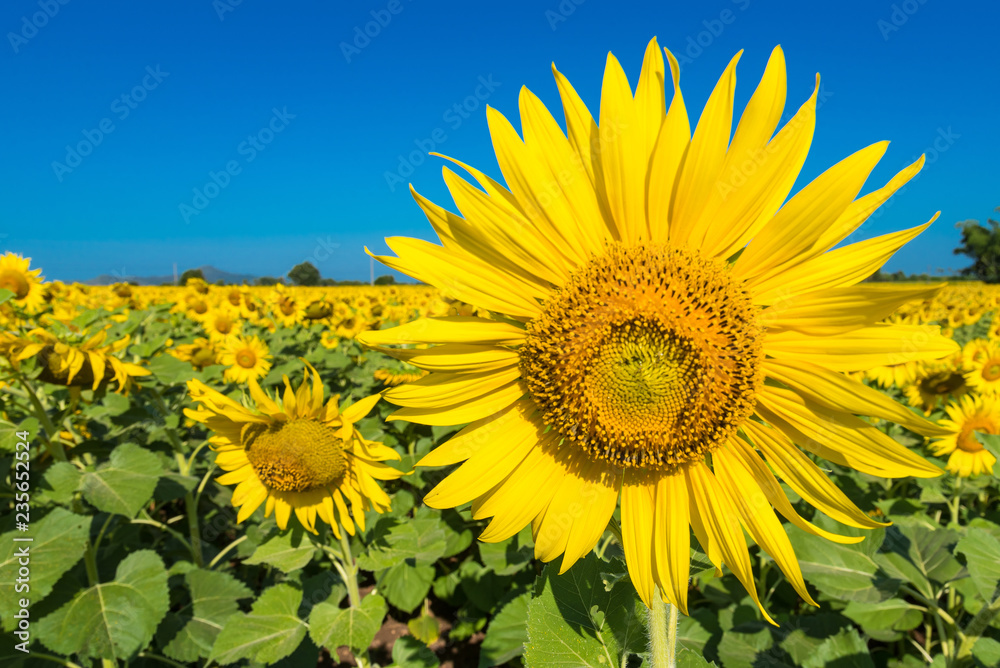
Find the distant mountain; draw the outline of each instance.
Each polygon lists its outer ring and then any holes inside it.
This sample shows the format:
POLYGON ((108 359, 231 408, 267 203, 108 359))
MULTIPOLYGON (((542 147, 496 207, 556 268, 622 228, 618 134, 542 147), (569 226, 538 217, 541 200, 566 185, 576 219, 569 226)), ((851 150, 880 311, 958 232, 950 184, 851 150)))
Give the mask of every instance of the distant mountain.
MULTIPOLYGON (((151 276, 144 277, 102 274, 92 279, 81 282, 86 285, 102 286, 125 282, 132 282, 142 285, 161 285, 165 283, 172 284, 174 279, 173 275, 151 276)), ((221 280, 228 284, 252 283, 256 280, 257 276, 246 274, 233 274, 207 265, 199 267, 206 281, 211 284, 215 283, 221 280)))

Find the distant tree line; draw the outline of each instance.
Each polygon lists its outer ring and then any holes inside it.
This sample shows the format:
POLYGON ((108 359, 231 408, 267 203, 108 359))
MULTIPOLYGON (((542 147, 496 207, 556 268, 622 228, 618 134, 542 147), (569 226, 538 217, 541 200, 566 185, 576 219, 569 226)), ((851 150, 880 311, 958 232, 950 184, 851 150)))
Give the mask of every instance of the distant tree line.
MULTIPOLYGON (((322 278, 319 270, 309 262, 304 262, 295 266, 288 272, 287 276, 292 285, 303 286, 358 286, 367 284, 360 281, 354 280, 338 281, 328 278, 322 278)), ((190 280, 195 279, 205 280, 204 275, 201 269, 188 269, 181 274, 179 281, 179 285, 186 285, 190 280)), ((286 283, 285 277, 262 276, 255 279, 253 285, 264 286, 269 286, 286 283)), ((374 279, 374 285, 392 285, 396 283, 394 276, 390 275, 382 275, 374 279)), ((216 285, 225 285, 224 280, 216 281, 216 285)))

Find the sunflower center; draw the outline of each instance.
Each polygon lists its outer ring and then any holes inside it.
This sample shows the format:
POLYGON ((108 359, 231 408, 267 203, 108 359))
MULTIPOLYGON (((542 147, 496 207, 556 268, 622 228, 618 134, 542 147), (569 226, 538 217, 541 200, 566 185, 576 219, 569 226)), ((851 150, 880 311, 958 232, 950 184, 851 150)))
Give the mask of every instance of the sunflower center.
POLYGON ((30 284, 22 272, 9 269, 0 271, 0 288, 13 292, 16 299, 24 299, 28 294, 30 290, 30 284))
POLYGON ((957 447, 964 452, 975 453, 984 450, 984 446, 980 443, 976 437, 976 432, 979 431, 994 435, 1000 433, 1000 425, 988 418, 984 417, 976 417, 969 420, 964 424, 960 433, 957 439, 957 447))
POLYGON ((235 358, 237 364, 244 368, 252 368, 255 366, 257 359, 255 353, 249 349, 242 349, 236 353, 235 358))
POLYGON ((335 430, 314 420, 308 419, 299 419, 286 422, 278 422, 269 426, 253 423, 243 426, 242 440, 247 457, 261 482, 270 489, 285 492, 302 492, 339 483, 347 469, 347 461, 342 440, 336 436, 335 430))
POLYGON ((920 390, 927 395, 946 395, 951 394, 963 388, 966 380, 962 374, 949 371, 935 373, 922 379, 919 383, 920 390))
POLYGON ((546 423, 590 455, 618 466, 670 470, 701 458, 724 443, 753 411, 755 394, 761 383, 761 327, 749 296, 730 277, 721 263, 704 259, 696 252, 655 245, 628 247, 610 244, 602 255, 595 257, 571 277, 565 288, 546 303, 543 314, 528 324, 526 342, 519 351, 522 375, 546 423))
POLYGON ((220 333, 224 334, 229 332, 232 328, 233 322, 227 317, 223 316, 216 319, 215 324, 216 330, 220 333))
POLYGON ((1000 379, 1000 360, 994 360, 990 359, 982 368, 982 375, 983 379, 992 382, 1000 379))

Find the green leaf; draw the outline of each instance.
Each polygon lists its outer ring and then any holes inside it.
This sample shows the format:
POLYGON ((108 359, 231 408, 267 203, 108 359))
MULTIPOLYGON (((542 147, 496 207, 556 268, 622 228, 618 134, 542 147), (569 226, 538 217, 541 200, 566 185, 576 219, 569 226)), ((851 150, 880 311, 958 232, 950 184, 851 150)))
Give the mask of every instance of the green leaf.
POLYGON ((533 559, 533 543, 531 539, 531 527, 527 526, 519 533, 505 541, 497 543, 489 543, 479 542, 478 547, 483 565, 498 575, 507 575, 515 573, 524 568, 533 559))
POLYGON ((844 610, 843 614, 858 624, 870 636, 875 639, 887 642, 897 640, 903 637, 902 633, 918 627, 923 619, 923 614, 918 608, 902 599, 894 598, 877 603, 864 603, 852 600, 844 610))
POLYGON ((528 607, 527 641, 523 658, 527 667, 590 666, 604 668, 619 666, 624 652, 638 653, 645 650, 644 607, 626 578, 619 581, 607 592, 600 571, 614 567, 621 572, 620 562, 606 563, 590 553, 562 575, 558 575, 558 568, 548 564, 536 583, 535 594, 528 607))
POLYGON ((786 652, 791 659, 794 665, 800 665, 815 653, 826 638, 834 635, 842 628, 849 626, 849 620, 839 614, 829 613, 819 613, 817 614, 792 616, 788 621, 782 622, 780 648, 786 652))
POLYGON ((78 468, 69 462, 57 462, 49 467, 43 476, 44 483, 47 487, 40 487, 39 492, 44 494, 54 502, 66 504, 70 503, 79 485, 82 474, 78 468))
POLYGON ((837 599, 870 602, 882 601, 894 595, 899 585, 898 580, 890 580, 878 574, 878 567, 873 559, 865 553, 805 532, 793 526, 787 526, 787 532, 805 579, 816 587, 821 593, 837 599))
POLYGON ((411 565, 404 561, 380 573, 377 579, 378 589, 392 605, 406 612, 411 612, 421 605, 426 597, 435 578, 435 570, 432 565, 424 564, 411 565))
POLYGON ((99 466, 96 471, 85 473, 81 479, 80 487, 85 499, 95 507, 102 511, 124 515, 131 518, 149 501, 163 471, 159 459, 152 453, 135 444, 127 443, 114 448, 108 462, 99 466))
POLYGON ((11 299, 15 294, 13 291, 4 288, 0 288, 0 304, 4 303, 11 299))
POLYGON ((37 437, 39 430, 39 423, 36 417, 28 417, 17 424, 4 420, 0 422, 0 451, 14 453, 17 448, 17 444, 25 441, 18 435, 23 432, 28 432, 28 440, 29 448, 32 444, 32 438, 37 437))
POLYGON ((17 609, 16 602, 23 598, 29 599, 33 605, 43 600, 51 591, 59 579, 82 558, 87 545, 91 518, 74 514, 62 508, 55 508, 44 517, 31 524, 29 532, 9 532, 0 536, 0 571, 3 575, 0 584, 0 609, 4 610, 3 629, 8 632, 14 629, 16 622, 8 612, 17 609), (31 580, 26 583, 17 583, 20 556, 19 551, 27 547, 31 580), (16 588, 26 584, 30 589, 18 592, 16 588), (13 540, 25 537, 33 538, 31 542, 13 540))
POLYGON ((958 543, 955 548, 956 552, 964 554, 967 561, 967 568, 978 593, 987 601, 991 601, 1000 581, 1000 541, 986 529, 978 528, 969 528, 966 534, 958 543))
POLYGON ((392 657, 395 666, 402 668, 437 668, 440 664, 435 654, 428 647, 412 636, 404 636, 397 639, 393 644, 392 657))
POLYGON ((425 609, 420 615, 407 621, 407 627, 414 638, 415 638, 425 645, 430 645, 437 641, 440 635, 440 630, 438 620, 425 609))
POLYGON ((357 651, 365 650, 371 643, 382 624, 388 609, 385 599, 377 594, 371 594, 363 598, 359 607, 340 608, 328 602, 319 603, 313 609, 309 619, 310 636, 317 645, 328 648, 334 655, 337 647, 346 646, 357 651))
POLYGON ((528 638, 526 624, 531 596, 530 592, 524 592, 506 603, 490 621, 480 651, 479 668, 486 668, 503 664, 522 654, 524 650, 524 645, 528 638))
POLYGON ((765 653, 773 646, 774 640, 770 630, 763 622, 754 621, 725 631, 719 644, 718 651, 719 658, 725 668, 752 668, 767 662, 758 660, 758 655, 765 653))
POLYGON ((142 550, 128 555, 118 566, 114 582, 94 585, 80 592, 71 601, 38 622, 38 639, 54 652, 66 655, 77 653, 86 657, 122 660, 129 658, 149 643, 157 627, 168 611, 169 601, 166 570, 160 557, 152 550, 142 550))
POLYGON ((405 560, 411 560, 415 563, 431 564, 444 555, 447 549, 446 526, 436 517, 410 519, 391 527, 385 535, 379 537, 369 545, 367 551, 359 555, 357 561, 361 570, 378 571, 390 568, 405 560))
POLYGON ((977 668, 990 668, 1000 665, 1000 642, 991 638, 985 637, 980 637, 973 646, 972 651, 972 656, 976 663, 977 668))
POLYGON ((275 662, 289 655, 299 646, 306 634, 307 626, 298 616, 297 611, 302 599, 302 592, 289 584, 278 584, 263 592, 253 605, 250 613, 231 615, 220 632, 212 649, 210 659, 224 665, 246 658, 253 661, 267 664, 275 662))
POLYGON ((303 568, 312 560, 316 549, 313 543, 305 536, 305 531, 297 527, 273 536, 258 547, 253 554, 245 563, 252 565, 264 563, 269 564, 287 573, 303 568))
POLYGON ((987 434, 980 431, 974 431, 975 436, 981 445, 995 457, 996 461, 993 466, 992 473, 994 478, 1000 478, 1000 435, 987 434))
POLYGON ((239 612, 238 600, 252 596, 252 591, 245 585, 226 573, 201 569, 192 569, 185 574, 185 580, 190 591, 191 603, 179 612, 169 614, 157 631, 157 641, 166 656, 182 662, 192 662, 209 656, 216 639, 229 617, 239 612))
POLYGON ((962 566, 953 555, 957 535, 952 531, 941 528, 933 529, 917 525, 906 525, 898 523, 888 529, 881 553, 875 556, 875 560, 890 576, 912 583, 925 597, 935 598, 936 585, 940 585, 955 579, 962 571, 962 566))
POLYGON ((160 383, 167 386, 180 384, 196 377, 196 373, 190 363, 181 360, 167 353, 163 353, 149 360, 148 368, 160 383))
POLYGON ((709 662, 700 654, 694 651, 687 649, 681 649, 677 652, 676 659, 676 664, 677 668, 710 668, 718 665, 713 662, 709 662))
POLYGON ((803 668, 825 668, 830 665, 839 668, 876 668, 870 656, 870 651, 865 642, 854 628, 842 630, 836 635, 829 638, 820 645, 816 653, 803 663, 803 668))

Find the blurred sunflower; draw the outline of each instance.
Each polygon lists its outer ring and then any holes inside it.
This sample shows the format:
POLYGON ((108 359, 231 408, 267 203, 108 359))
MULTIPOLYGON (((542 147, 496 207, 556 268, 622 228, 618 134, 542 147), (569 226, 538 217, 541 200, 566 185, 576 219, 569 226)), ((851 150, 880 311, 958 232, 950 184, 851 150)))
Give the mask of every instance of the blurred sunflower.
POLYGON ((242 330, 242 324, 238 310, 228 307, 220 306, 208 310, 200 319, 209 339, 213 341, 221 342, 231 336, 239 335, 242 330))
POLYGON ((197 337, 193 343, 187 344, 180 344, 175 347, 168 350, 171 355, 183 361, 189 362, 197 369, 201 370, 208 366, 219 363, 217 357, 214 343, 207 338, 197 337))
POLYGON ((227 367, 224 373, 224 377, 231 382, 242 383, 261 378, 267 374, 271 366, 269 350, 266 344, 256 336, 230 336, 222 343, 218 358, 220 363, 227 367))
POLYGON ((936 409, 945 405, 950 398, 959 398, 969 391, 962 365, 962 357, 960 352, 947 360, 919 363, 913 382, 902 387, 910 405, 921 408, 925 414, 929 414, 936 409))
POLYGON ((938 424, 949 431, 948 435, 931 443, 931 448, 935 455, 949 454, 947 465, 948 470, 961 477, 967 477, 991 471, 997 459, 976 439, 976 432, 995 435, 1000 434, 1000 402, 996 397, 986 396, 965 396, 959 401, 949 405, 946 409, 949 418, 940 420, 938 424))
POLYGON ((995 396, 1000 396, 1000 341, 990 341, 988 345, 984 346, 976 351, 972 351, 969 357, 969 364, 970 370, 966 375, 966 380, 971 388, 978 392, 995 396))
POLYGON ((318 374, 309 364, 307 373, 297 391, 293 390, 286 375, 284 396, 269 397, 252 378, 249 383, 252 406, 241 405, 196 380, 188 380, 189 395, 202 407, 184 410, 188 417, 207 426, 214 434, 210 439, 211 448, 217 453, 216 464, 227 472, 216 480, 223 485, 237 484, 232 501, 239 509, 237 521, 243 522, 263 503, 266 517, 273 512, 279 528, 286 530, 292 511, 306 530, 316 534, 316 517, 330 525, 339 539, 341 526, 352 536, 355 532, 355 523, 364 532, 365 526, 364 512, 370 508, 380 513, 390 510, 390 499, 375 481, 397 479, 403 473, 385 464, 386 460, 400 460, 399 453, 385 445, 364 439, 353 425, 376 406, 380 395, 367 397, 340 411, 336 395, 323 405, 324 386, 318 374))
POLYGON ((863 528, 882 526, 856 507, 801 450, 876 476, 937 476, 941 471, 855 415, 877 416, 928 434, 942 431, 886 396, 840 373, 941 357, 958 349, 933 327, 878 324, 900 305, 935 292, 926 286, 857 285, 928 225, 833 249, 922 167, 923 156, 869 195, 854 199, 886 149, 886 141, 864 148, 829 169, 785 203, 807 154, 814 128, 816 92, 773 138, 786 98, 783 51, 776 48, 735 132, 731 136, 736 56, 715 88, 692 136, 678 82, 679 64, 667 51, 675 92, 668 110, 664 102, 664 58, 654 39, 648 47, 635 94, 616 58, 607 56, 598 125, 566 79, 554 70, 565 112, 568 137, 534 94, 521 88, 522 139, 499 111, 486 109, 495 152, 509 189, 458 161, 482 191, 446 168, 444 179, 463 218, 413 193, 443 244, 396 237, 385 240, 398 257, 379 257, 382 262, 492 316, 425 318, 393 329, 364 332, 357 338, 369 346, 431 344, 419 353, 380 348, 432 373, 419 381, 387 390, 384 398, 402 407, 391 418, 432 425, 470 424, 419 462, 423 467, 463 463, 424 498, 436 509, 471 503, 475 519, 493 517, 480 539, 500 542, 531 523, 537 558, 548 561, 562 555, 562 572, 595 546, 620 500, 623 546, 631 580, 648 606, 656 590, 686 613, 689 569, 689 527, 717 569, 725 563, 759 604, 743 529, 776 561, 800 596, 811 602, 789 540, 772 508, 806 531, 848 544, 861 539, 830 534, 795 513, 771 470, 807 501, 842 523, 863 528))
POLYGON ((41 371, 38 377, 42 381, 69 387, 89 387, 96 391, 102 384, 114 380, 117 386, 117 393, 127 392, 134 384, 134 378, 150 375, 149 371, 141 366, 121 360, 115 355, 126 348, 130 341, 129 335, 112 343, 106 343, 107 331, 102 330, 90 336, 88 332, 75 332, 61 327, 57 333, 36 327, 21 338, 10 334, 0 342, 0 353, 7 357, 16 369, 25 359, 34 358, 41 371))
POLYGON ((41 269, 30 270, 30 258, 25 258, 18 254, 7 252, 0 259, 0 289, 6 289, 13 293, 10 302, 19 307, 29 314, 37 313, 45 306, 45 289, 42 283, 41 269))

